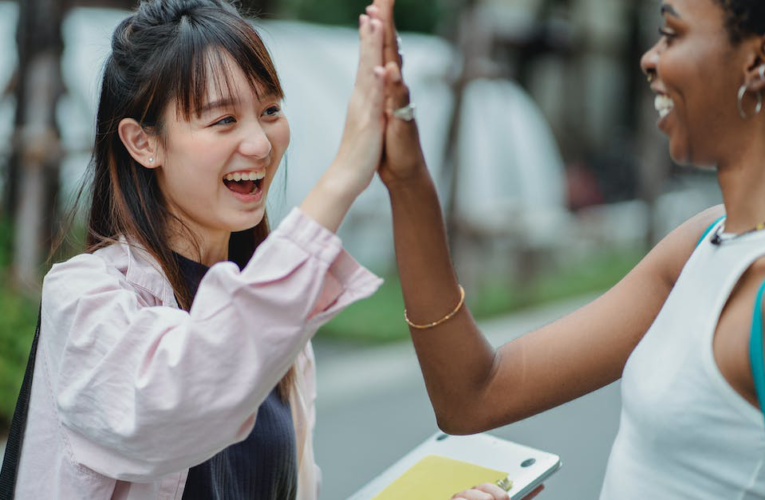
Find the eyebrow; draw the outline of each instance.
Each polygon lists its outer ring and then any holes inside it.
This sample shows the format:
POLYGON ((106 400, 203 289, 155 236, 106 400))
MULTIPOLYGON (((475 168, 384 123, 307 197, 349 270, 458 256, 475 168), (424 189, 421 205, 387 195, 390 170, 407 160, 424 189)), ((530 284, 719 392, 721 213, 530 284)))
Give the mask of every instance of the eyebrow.
POLYGON ((677 18, 680 18, 680 16, 677 12, 672 5, 665 3, 661 5, 660 11, 662 16, 666 14, 670 15, 677 18))
POLYGON ((224 98, 214 101, 210 102, 204 105, 199 109, 198 114, 201 115, 205 113, 214 109, 222 108, 226 108, 234 106, 238 101, 232 98, 224 98))
MULTIPOLYGON (((209 111, 222 108, 228 108, 236 106, 239 102, 239 100, 234 98, 223 98, 215 101, 210 102, 204 105, 199 109, 198 114, 201 115, 209 111)), ((260 100, 263 101, 272 99, 280 97, 274 92, 268 92, 261 96, 260 100)))

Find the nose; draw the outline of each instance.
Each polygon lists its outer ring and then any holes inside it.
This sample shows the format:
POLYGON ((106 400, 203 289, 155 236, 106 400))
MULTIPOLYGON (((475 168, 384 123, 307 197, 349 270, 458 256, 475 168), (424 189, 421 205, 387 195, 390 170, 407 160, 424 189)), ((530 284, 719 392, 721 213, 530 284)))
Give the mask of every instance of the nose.
POLYGON ((245 156, 251 156, 260 159, 267 158, 270 153, 272 148, 271 142, 261 124, 256 122, 251 126, 242 128, 243 134, 239 147, 239 153, 245 156))
POLYGON ((640 62, 641 68, 644 74, 648 76, 650 81, 651 75, 656 75, 659 58, 659 46, 662 40, 659 40, 643 55, 640 62))

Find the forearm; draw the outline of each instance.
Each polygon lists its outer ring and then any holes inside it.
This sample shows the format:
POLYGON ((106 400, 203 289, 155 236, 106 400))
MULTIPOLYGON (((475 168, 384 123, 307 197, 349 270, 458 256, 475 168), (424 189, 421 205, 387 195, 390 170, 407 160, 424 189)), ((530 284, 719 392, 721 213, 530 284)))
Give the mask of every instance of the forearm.
MULTIPOLYGON (((416 324, 431 323, 449 314, 459 302, 460 292, 448 251, 445 228, 435 187, 425 168, 415 179, 389 188, 392 210, 396 253, 406 309, 409 319, 416 324)), ((422 330, 410 327, 414 345, 420 362, 427 388, 441 427, 459 433, 464 420, 478 418, 463 412, 467 408, 479 409, 483 406, 477 403, 484 394, 494 367, 495 351, 478 330, 466 305, 453 318, 433 328, 422 330)))
POLYGON ((354 187, 352 181, 334 173, 334 165, 326 172, 305 198, 300 207, 302 212, 332 232, 336 232, 354 201, 363 188, 354 187))

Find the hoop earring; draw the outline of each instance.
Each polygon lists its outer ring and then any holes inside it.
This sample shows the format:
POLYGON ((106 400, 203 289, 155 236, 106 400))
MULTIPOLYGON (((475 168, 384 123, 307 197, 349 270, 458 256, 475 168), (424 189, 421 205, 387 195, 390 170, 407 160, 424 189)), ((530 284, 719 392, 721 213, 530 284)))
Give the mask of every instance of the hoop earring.
MULTIPOLYGON (((742 119, 747 120, 756 116, 761 112, 763 104, 762 94, 760 90, 757 91, 757 104, 755 108, 755 114, 749 115, 744 111, 743 106, 743 99, 747 91, 747 87, 744 83, 739 89, 738 94, 737 104, 739 113, 742 119)), ((765 68, 761 70, 765 73, 765 68)))

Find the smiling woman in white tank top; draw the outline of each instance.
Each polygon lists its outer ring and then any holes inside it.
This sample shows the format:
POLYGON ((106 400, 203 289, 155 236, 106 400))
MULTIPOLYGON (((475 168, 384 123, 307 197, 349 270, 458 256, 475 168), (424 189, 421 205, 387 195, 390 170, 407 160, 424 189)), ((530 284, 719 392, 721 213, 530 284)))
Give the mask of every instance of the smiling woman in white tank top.
MULTIPOLYGON (((586 307, 494 350, 477 329, 451 266, 437 195, 421 154, 415 121, 388 120, 381 176, 388 189, 392 205, 397 255, 408 320, 429 394, 441 429, 454 434, 474 433, 504 425, 552 408, 622 378, 623 408, 620 430, 612 451, 601 496, 603 500, 708 499, 765 499, 765 422, 761 409, 765 400, 761 315, 765 262, 765 114, 762 110, 765 90, 765 3, 761 0, 665 0, 659 9, 663 23, 657 43, 642 57, 641 66, 655 95, 659 127, 668 137, 671 157, 678 163, 716 171, 725 205, 703 211, 670 233, 617 285, 586 307)), ((398 62, 390 0, 377 0, 372 14, 387 24, 386 59, 395 68, 398 62)), ((393 109, 407 110, 410 95, 405 84, 397 79, 387 90, 393 109)), ((473 499, 507 499, 507 494, 485 484, 454 497, 473 499)))

